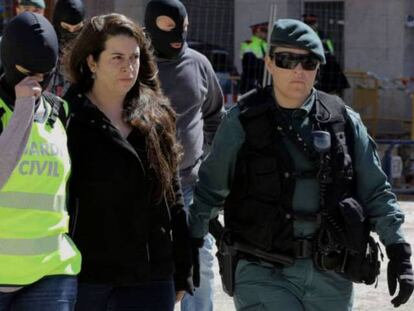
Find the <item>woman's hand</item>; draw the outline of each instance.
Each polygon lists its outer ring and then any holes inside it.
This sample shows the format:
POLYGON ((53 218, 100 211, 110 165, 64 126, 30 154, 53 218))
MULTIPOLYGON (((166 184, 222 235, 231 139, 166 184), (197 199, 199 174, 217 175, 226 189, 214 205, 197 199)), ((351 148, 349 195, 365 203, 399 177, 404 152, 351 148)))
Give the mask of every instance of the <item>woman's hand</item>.
POLYGON ((176 303, 180 302, 183 298, 185 294, 185 291, 183 290, 181 291, 177 291, 176 294, 176 299, 175 303, 176 303))
POLYGON ((37 76, 28 76, 21 80, 15 87, 16 99, 21 98, 35 96, 36 98, 40 97, 42 90, 42 89, 39 83, 44 78, 37 76))

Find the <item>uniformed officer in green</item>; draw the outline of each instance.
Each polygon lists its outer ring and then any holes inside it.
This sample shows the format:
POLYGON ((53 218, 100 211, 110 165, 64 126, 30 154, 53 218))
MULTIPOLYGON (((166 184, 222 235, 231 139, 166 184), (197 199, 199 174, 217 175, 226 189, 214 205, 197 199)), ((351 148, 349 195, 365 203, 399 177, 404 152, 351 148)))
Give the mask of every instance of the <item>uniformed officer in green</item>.
POLYGON ((240 55, 242 62, 242 72, 240 86, 240 93, 243 94, 256 87, 262 84, 264 69, 264 59, 267 49, 267 34, 268 22, 264 23, 260 23, 252 25, 250 27, 252 31, 252 37, 241 44, 240 51, 240 55))
POLYGON ((79 252, 68 235, 69 216, 66 210, 66 185, 70 172, 70 161, 66 144, 65 121, 67 113, 64 102, 50 93, 43 92, 49 81, 58 59, 58 43, 56 34, 51 24, 40 14, 25 12, 12 19, 5 30, 1 48, 4 72, 0 80, 0 310, 23 310, 40 311, 73 310, 77 292, 77 281, 76 276, 80 270, 81 258, 79 252))
POLYGON ((353 282, 374 283, 379 272, 378 248, 368 233, 372 230, 378 234, 390 260, 388 266, 388 284, 391 296, 397 293, 391 302, 396 307, 407 302, 414 288, 410 246, 407 242, 401 228, 404 216, 381 168, 375 145, 357 113, 346 107, 339 98, 313 89, 318 68, 325 63, 322 43, 315 32, 300 20, 280 19, 273 26, 266 66, 273 79, 273 84, 242 99, 237 107, 230 110, 216 133, 211 152, 201 166, 189 219, 193 238, 200 239, 209 231, 209 220, 215 218, 219 210, 224 208, 225 227, 230 237, 223 241, 237 250, 238 261, 235 271, 234 300, 237 310, 287 310, 291 311, 314 310, 351 310, 353 302, 353 282), (279 256, 289 260, 275 260, 279 256))

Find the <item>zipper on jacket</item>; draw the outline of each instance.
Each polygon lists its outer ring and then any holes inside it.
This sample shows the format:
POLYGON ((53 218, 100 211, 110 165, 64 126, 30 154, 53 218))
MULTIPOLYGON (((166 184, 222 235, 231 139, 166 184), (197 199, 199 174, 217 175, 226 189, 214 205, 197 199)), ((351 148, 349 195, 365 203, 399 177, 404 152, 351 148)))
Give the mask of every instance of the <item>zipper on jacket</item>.
POLYGON ((172 218, 170 209, 166 196, 165 192, 164 195, 164 199, 167 210, 167 211, 169 218, 170 228, 169 232, 170 242, 173 242, 173 236, 171 226, 172 218))
MULTIPOLYGON (((72 227, 70 229, 69 234, 71 238, 74 238, 77 224, 78 213, 79 209, 79 198, 75 198, 75 202, 74 217, 72 222, 72 227)), ((69 215, 71 219, 73 218, 71 217, 73 216, 69 215)))
POLYGON ((149 245, 147 241, 146 245, 147 257, 148 262, 150 262, 150 258, 151 260, 150 256, 149 245))
POLYGON ((167 211, 169 218, 170 223, 172 220, 171 212, 170 209, 167 198, 166 199, 166 195, 165 192, 163 196, 164 200, 167 210, 167 211))

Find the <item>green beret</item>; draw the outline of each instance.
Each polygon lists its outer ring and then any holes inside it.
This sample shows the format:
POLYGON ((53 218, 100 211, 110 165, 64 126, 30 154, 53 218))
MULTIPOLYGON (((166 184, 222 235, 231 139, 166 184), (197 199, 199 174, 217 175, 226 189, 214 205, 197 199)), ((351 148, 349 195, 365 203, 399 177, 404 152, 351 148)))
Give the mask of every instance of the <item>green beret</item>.
POLYGON ((38 8, 45 9, 46 6, 44 0, 22 0, 18 1, 19 6, 20 5, 29 6, 34 6, 38 8))
POLYGON ((313 54, 319 59, 322 64, 326 64, 323 45, 317 33, 309 26, 302 22, 298 20, 292 19, 280 19, 274 23, 271 35, 270 42, 271 45, 278 45, 278 44, 290 46, 296 48, 303 49, 307 50, 313 54))

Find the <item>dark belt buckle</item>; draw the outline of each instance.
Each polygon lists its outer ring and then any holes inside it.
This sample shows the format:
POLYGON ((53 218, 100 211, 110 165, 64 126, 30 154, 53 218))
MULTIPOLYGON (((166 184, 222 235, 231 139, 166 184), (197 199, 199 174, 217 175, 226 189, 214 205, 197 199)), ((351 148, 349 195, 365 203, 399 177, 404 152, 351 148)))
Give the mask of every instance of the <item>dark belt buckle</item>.
POLYGON ((297 259, 301 259, 310 257, 312 254, 312 243, 310 240, 304 239, 299 239, 295 241, 295 256, 297 259))

